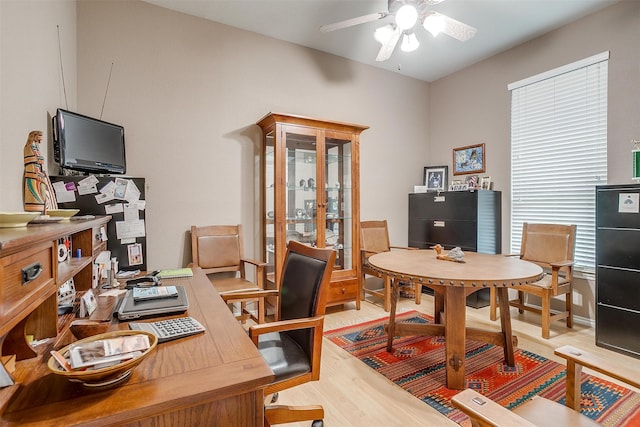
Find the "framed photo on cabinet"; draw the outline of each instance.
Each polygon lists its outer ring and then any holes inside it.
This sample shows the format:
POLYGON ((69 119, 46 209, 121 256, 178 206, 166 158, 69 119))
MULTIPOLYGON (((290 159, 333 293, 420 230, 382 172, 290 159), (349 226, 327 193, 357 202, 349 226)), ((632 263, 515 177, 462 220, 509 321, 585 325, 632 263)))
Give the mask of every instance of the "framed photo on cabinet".
POLYGON ((485 144, 477 144, 453 149, 453 175, 473 174, 485 172, 486 155, 485 150, 485 144))
POLYGON ((448 187, 447 188, 448 172, 448 166, 431 166, 424 168, 423 185, 427 187, 427 191, 445 191, 448 187))
POLYGON ((490 190, 491 188, 491 177, 489 176, 482 176, 481 179, 480 183, 481 185, 481 189, 490 190))

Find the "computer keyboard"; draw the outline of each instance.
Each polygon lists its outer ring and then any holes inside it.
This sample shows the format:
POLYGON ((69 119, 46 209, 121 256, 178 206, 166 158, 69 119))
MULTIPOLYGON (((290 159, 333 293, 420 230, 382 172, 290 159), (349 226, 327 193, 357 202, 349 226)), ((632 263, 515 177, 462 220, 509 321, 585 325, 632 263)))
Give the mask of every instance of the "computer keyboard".
POLYGON ((195 319, 191 317, 180 317, 151 322, 133 322, 129 323, 129 328, 132 330, 141 330, 153 333, 158 337, 158 342, 160 343, 188 336, 204 332, 205 328, 195 319))

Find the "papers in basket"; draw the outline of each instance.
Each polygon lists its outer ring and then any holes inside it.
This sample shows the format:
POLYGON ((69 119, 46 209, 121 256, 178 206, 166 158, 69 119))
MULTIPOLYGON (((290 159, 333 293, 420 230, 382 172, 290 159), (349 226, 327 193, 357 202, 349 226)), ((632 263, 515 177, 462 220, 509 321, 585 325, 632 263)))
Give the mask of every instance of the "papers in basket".
POLYGON ((81 343, 77 345, 72 345, 69 349, 70 366, 74 369, 78 369, 88 367, 92 367, 95 369, 119 363, 123 361, 137 357, 144 351, 150 347, 148 336, 143 334, 137 334, 81 343))

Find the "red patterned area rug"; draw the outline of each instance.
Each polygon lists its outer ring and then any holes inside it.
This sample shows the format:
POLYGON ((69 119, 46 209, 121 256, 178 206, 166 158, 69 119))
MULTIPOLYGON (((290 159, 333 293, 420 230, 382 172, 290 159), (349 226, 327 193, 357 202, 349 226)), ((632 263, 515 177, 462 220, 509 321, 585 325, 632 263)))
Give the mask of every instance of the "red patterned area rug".
MULTIPOLYGON (((450 398, 459 391, 446 388, 444 360, 444 336, 408 336, 394 338, 394 353, 386 353, 386 335, 382 325, 388 321, 387 317, 380 319, 324 332, 324 336, 399 386, 460 425, 470 426, 469 418, 451 405, 450 398)), ((502 347, 466 340, 466 387, 474 389, 511 410, 536 394, 564 404, 565 378, 565 366, 556 362, 522 349, 515 349, 515 365, 512 369, 504 364, 502 347)), ((582 373, 582 385, 581 412, 605 426, 640 426, 640 394, 600 378, 582 373)), ((419 323, 429 323, 433 321, 431 316, 414 311, 396 315, 397 320, 419 323)))

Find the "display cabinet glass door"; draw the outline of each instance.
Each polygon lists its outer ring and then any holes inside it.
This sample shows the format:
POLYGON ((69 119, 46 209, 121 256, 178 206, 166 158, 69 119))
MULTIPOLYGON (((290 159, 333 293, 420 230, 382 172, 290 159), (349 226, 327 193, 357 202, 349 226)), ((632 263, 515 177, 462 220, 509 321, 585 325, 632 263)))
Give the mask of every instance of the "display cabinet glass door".
POLYGON ((286 179, 285 219, 286 223, 286 241, 294 240, 317 247, 318 235, 318 229, 317 225, 318 209, 322 202, 318 198, 317 185, 318 181, 317 172, 318 168, 317 163, 318 154, 316 148, 318 144, 317 137, 317 131, 311 129, 307 134, 301 133, 306 129, 302 128, 291 131, 285 131, 284 136, 286 151, 285 175, 286 179))
POLYGON ((265 253, 266 257, 265 261, 268 265, 266 269, 267 276, 273 283, 275 271, 276 249, 275 235, 276 237, 275 226, 275 195, 276 191, 275 186, 275 154, 276 148, 274 135, 276 131, 272 131, 265 135, 264 160, 264 178, 265 188, 264 192, 265 216, 264 220, 265 246, 265 253))
POLYGON ((352 149, 353 145, 349 136, 342 136, 337 132, 327 131, 324 142, 325 160, 325 246, 335 249, 337 253, 335 269, 351 269, 353 265, 352 252, 353 229, 352 182, 352 149))

